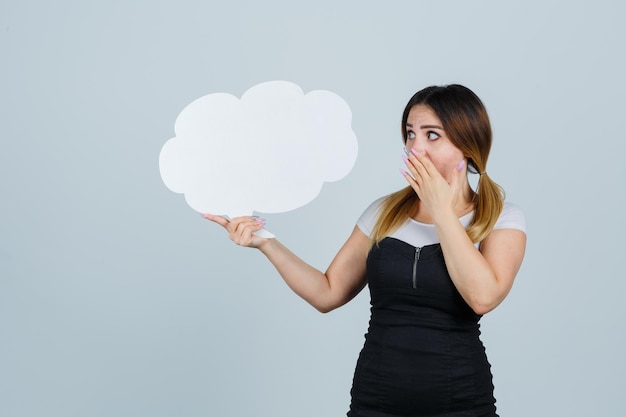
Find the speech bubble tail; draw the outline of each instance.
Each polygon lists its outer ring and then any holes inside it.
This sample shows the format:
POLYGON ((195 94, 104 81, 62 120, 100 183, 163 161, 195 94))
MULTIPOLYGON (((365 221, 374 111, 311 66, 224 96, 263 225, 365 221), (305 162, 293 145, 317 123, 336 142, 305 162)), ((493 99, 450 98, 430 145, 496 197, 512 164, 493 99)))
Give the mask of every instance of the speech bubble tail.
POLYGON ((269 239, 277 237, 272 233, 264 229, 262 229, 258 231, 253 233, 255 235, 259 237, 269 239))

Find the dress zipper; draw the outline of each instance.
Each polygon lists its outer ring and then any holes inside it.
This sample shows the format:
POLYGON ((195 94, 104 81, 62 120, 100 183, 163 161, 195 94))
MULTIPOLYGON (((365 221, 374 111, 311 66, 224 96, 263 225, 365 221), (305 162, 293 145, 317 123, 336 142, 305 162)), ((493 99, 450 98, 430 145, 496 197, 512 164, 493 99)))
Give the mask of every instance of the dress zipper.
POLYGON ((412 274, 412 281, 414 290, 416 288, 417 280, 416 271, 417 273, 417 264, 420 256, 421 248, 422 247, 416 247, 414 257, 413 267, 412 274))

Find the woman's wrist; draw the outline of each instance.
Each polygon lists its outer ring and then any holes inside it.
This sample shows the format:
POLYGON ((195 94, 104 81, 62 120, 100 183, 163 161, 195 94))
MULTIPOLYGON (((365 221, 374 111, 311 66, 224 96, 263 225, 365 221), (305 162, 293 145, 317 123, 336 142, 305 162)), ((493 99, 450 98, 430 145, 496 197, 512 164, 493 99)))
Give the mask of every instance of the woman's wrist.
POLYGON ((264 254, 267 255, 270 250, 271 252, 271 247, 276 243, 276 239, 274 238, 265 238, 267 239, 262 239, 260 243, 255 247, 259 250, 264 254))
POLYGON ((448 224, 453 221, 458 221, 458 217, 455 212, 455 210, 451 207, 447 207, 437 210, 433 210, 432 217, 432 221, 434 225, 439 226, 445 226, 445 224, 448 224))

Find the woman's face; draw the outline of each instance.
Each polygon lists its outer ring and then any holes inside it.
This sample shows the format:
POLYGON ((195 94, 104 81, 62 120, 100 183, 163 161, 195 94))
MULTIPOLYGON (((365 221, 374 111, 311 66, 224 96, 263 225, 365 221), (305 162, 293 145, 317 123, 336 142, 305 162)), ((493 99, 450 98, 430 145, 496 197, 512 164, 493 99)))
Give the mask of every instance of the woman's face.
POLYGON ((407 133, 406 148, 408 150, 414 149, 420 153, 424 153, 428 156, 442 176, 448 181, 454 171, 461 161, 465 159, 463 154, 448 138, 437 115, 427 105, 415 105, 410 111, 407 119, 407 123, 405 127, 407 133))

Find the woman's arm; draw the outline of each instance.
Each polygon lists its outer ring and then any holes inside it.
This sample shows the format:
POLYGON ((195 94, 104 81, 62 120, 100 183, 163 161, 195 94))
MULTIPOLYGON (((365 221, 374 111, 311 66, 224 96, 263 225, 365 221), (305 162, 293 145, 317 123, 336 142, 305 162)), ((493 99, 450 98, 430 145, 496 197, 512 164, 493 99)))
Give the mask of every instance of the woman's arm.
POLYGON ((524 256, 526 240, 526 234, 520 230, 510 229, 493 230, 481 243, 480 250, 475 247, 453 211, 449 213, 438 215, 435 224, 440 240, 447 268, 451 278, 457 289, 469 306, 478 314, 485 314, 499 305, 509 293, 524 256))
POLYGON ((431 216, 438 235, 448 271, 455 286, 468 305, 478 314, 485 314, 500 304, 509 292, 522 261, 525 252, 526 236, 524 232, 513 229, 504 229, 493 231, 481 242, 480 250, 476 248, 460 222, 454 209, 456 202, 462 198, 464 187, 468 187, 465 163, 458 164, 456 172, 450 173, 449 183, 441 175, 430 160, 424 153, 410 156, 411 165, 408 166, 416 179, 405 173, 405 177, 420 197, 420 204, 424 204, 431 216))
POLYGON ((231 240, 242 246, 258 248, 271 262, 291 289, 320 312, 328 312, 346 303, 356 296, 364 287, 366 283, 365 274, 365 267, 367 255, 371 244, 369 238, 356 227, 336 256, 325 273, 314 268, 298 257, 276 239, 264 239, 252 234, 263 227, 263 223, 257 220, 246 217, 237 218, 230 221, 220 216, 204 215, 204 217, 219 224, 228 230, 231 240))

